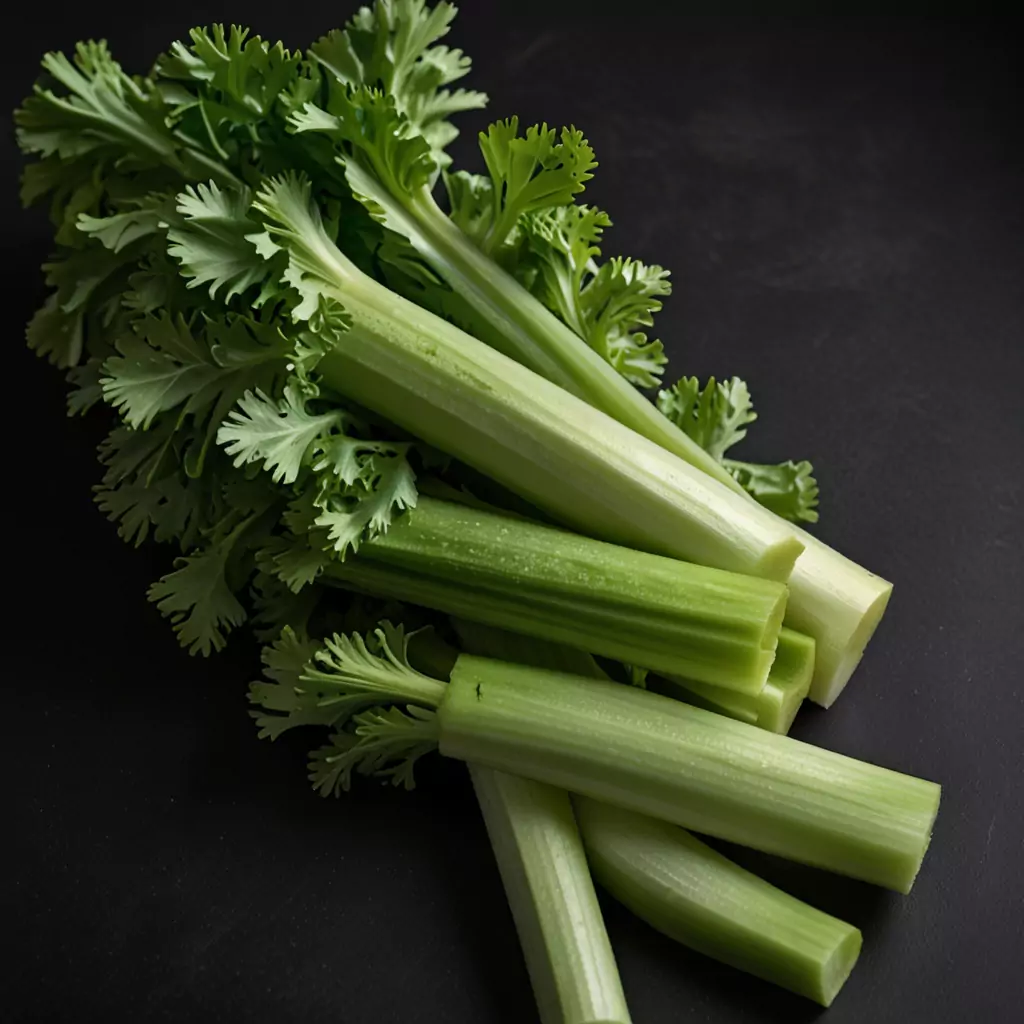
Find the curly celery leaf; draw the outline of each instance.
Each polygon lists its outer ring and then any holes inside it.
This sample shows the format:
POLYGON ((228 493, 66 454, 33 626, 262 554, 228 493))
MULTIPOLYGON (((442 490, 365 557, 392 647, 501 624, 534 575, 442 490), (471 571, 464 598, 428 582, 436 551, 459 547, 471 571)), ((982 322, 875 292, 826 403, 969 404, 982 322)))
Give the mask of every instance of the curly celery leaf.
POLYGON ((443 150, 459 134, 448 118, 460 112, 485 106, 487 98, 483 93, 462 89, 452 90, 447 87, 467 75, 471 60, 460 51, 437 43, 447 34, 457 10, 445 1, 429 8, 424 0, 376 0, 372 7, 361 8, 342 30, 334 30, 312 45, 308 55, 331 84, 354 90, 363 87, 380 88, 393 98, 397 109, 426 141, 438 166, 445 166, 449 161, 443 150))
POLYGON ((748 426, 756 419, 747 385, 739 378, 718 382, 712 377, 702 389, 696 377, 684 377, 671 388, 659 392, 657 402, 659 410, 724 466, 755 499, 782 517, 795 522, 817 522, 818 489, 811 464, 805 461, 767 465, 739 462, 725 457, 725 452, 746 436, 748 426))
POLYGON ((46 283, 53 291, 31 320, 26 331, 26 340, 31 349, 58 367, 67 368, 77 365, 83 358, 106 353, 109 349, 109 336, 118 333, 110 328, 124 313, 122 295, 138 262, 145 243, 140 239, 115 252, 96 242, 75 250, 66 250, 45 264, 46 283))
POLYGON ((150 587, 148 595, 162 613, 169 618, 180 641, 192 653, 208 654, 224 647, 227 632, 245 622, 246 613, 228 579, 238 539, 250 523, 246 520, 198 552, 178 559, 174 571, 166 575, 150 587))
POLYGON ((310 752, 309 777, 314 789, 323 796, 338 795, 351 787, 353 773, 386 778, 394 785, 410 790, 415 787, 414 767, 419 758, 436 749, 439 739, 439 730, 434 711, 415 706, 404 709, 395 707, 370 709, 354 716, 352 731, 340 730, 332 734, 327 745, 310 752))
MULTIPOLYGON (((409 444, 369 439, 358 435, 366 433, 366 425, 345 410, 336 408, 322 414, 308 413, 303 395, 290 385, 279 402, 259 392, 247 394, 219 431, 218 440, 235 460, 235 465, 261 461, 277 483, 294 484, 304 472, 310 479, 301 481, 307 490, 297 512, 290 513, 292 533, 301 536, 316 527, 320 550, 329 547, 341 556, 358 549, 363 539, 387 531, 396 514, 416 504, 415 475, 408 460, 409 444)), ((283 552, 287 566, 279 566, 292 586, 318 574, 321 559, 313 560, 316 544, 310 552, 304 546, 283 552)))
POLYGON ((110 519, 118 524, 119 535, 127 542, 139 546, 151 533, 158 542, 176 541, 183 552, 190 551, 198 541, 201 533, 222 520, 227 512, 219 489, 189 477, 181 471, 176 451, 175 422, 165 419, 152 430, 139 431, 123 426, 116 427, 100 447, 100 460, 106 469, 102 481, 95 489, 97 503, 110 519))
POLYGON ((200 442, 186 455, 186 469, 192 475, 198 474, 218 428, 236 402, 248 391, 256 389, 272 391, 286 374, 292 346, 275 325, 240 316, 228 316, 221 320, 207 320, 194 328, 180 315, 163 314, 142 316, 134 323, 134 331, 117 340, 118 355, 105 361, 102 385, 106 400, 120 410, 129 425, 145 430, 158 415, 179 408, 181 420, 188 419, 203 433, 200 442))
POLYGON ((191 289, 208 285, 210 298, 217 298, 218 291, 222 290, 222 302, 227 303, 234 297, 257 285, 263 286, 252 304, 257 309, 275 294, 271 270, 249 237, 259 233, 260 225, 250 217, 252 198, 248 188, 222 189, 212 182, 188 188, 176 198, 176 212, 182 221, 168 231, 168 255, 179 263, 191 289))
POLYGON ((250 700, 264 710, 254 713, 261 736, 273 738, 288 729, 305 724, 342 725, 357 711, 382 701, 419 704, 434 708, 444 694, 445 685, 413 669, 408 657, 409 636, 402 627, 384 621, 365 637, 357 633, 332 635, 320 646, 301 640, 289 626, 277 642, 264 651, 264 662, 269 680, 254 683, 250 688, 250 700))
POLYGON ((570 203, 592 176, 592 169, 597 166, 592 149, 579 131, 573 128, 563 128, 560 133, 544 124, 531 126, 520 137, 518 117, 496 122, 480 135, 480 146, 491 182, 491 222, 478 244, 488 254, 503 245, 521 217, 529 212, 570 203))
POLYGON ((87 153, 102 158, 114 151, 120 155, 124 150, 147 163, 174 164, 177 159, 177 145, 165 122, 165 111, 147 82, 129 77, 112 57, 105 42, 88 41, 78 43, 71 59, 62 53, 47 53, 41 65, 54 86, 63 87, 58 91, 41 82, 15 115, 18 143, 24 152, 73 159, 87 153))
POLYGON ((254 203, 254 209, 265 218, 265 230, 252 238, 258 253, 266 261, 282 253, 287 259, 287 267, 281 274, 282 280, 293 288, 300 298, 292 312, 293 320, 314 322, 318 333, 328 332, 336 336, 347 330, 349 323, 338 293, 357 269, 339 250, 326 229, 320 208, 312 197, 311 183, 305 176, 289 173, 265 182, 254 203))
MULTIPOLYGON (((79 42, 71 59, 62 53, 48 53, 41 62, 46 75, 15 115, 18 142, 23 152, 77 164, 79 177, 89 162, 95 168, 125 167, 134 172, 157 171, 165 182, 213 177, 226 182, 238 181, 221 161, 175 132, 170 126, 171 110, 151 81, 126 75, 103 42, 79 42)), ((31 189, 38 196, 49 188, 39 171, 32 176, 31 189)))
POLYGON ((270 472, 275 483, 293 484, 304 466, 308 462, 314 444, 322 434, 340 422, 342 415, 339 411, 317 414, 307 412, 304 401, 295 388, 287 386, 281 402, 275 402, 261 391, 246 393, 219 429, 217 439, 238 466, 259 461, 270 472))
POLYGON ((819 491, 811 463, 805 460, 797 463, 788 461, 775 465, 755 464, 726 459, 722 463, 740 484, 763 505, 783 518, 795 522, 817 522, 819 517, 817 510, 819 491))
POLYGON ((172 44, 170 52, 158 60, 157 69, 163 79, 202 83, 209 98, 193 100, 202 107, 203 119, 215 125, 225 121, 247 125, 267 118, 280 97, 294 83, 302 63, 301 53, 289 52, 280 41, 273 44, 250 34, 248 29, 235 25, 227 29, 221 24, 190 29, 191 46, 179 41, 172 44))
POLYGON ((672 387, 659 392, 657 402, 659 410, 717 460, 722 461, 726 451, 747 436, 747 426, 757 419, 746 383, 737 377, 720 382, 711 377, 702 389, 697 377, 683 377, 672 387))
POLYGON ((671 287, 667 279, 668 271, 657 265, 646 265, 636 260, 617 257, 601 265, 580 296, 585 328, 585 340, 630 382, 640 387, 653 387, 659 383, 667 359, 660 340, 651 340, 637 327, 651 327, 653 314, 662 308, 661 297, 670 293, 671 287))
POLYGON ((659 382, 666 360, 660 340, 649 340, 642 329, 652 326, 654 314, 662 308, 661 299, 672 291, 666 269, 619 256, 601 265, 597 262, 603 232, 612 223, 604 212, 584 205, 567 205, 539 211, 522 217, 518 226, 523 240, 511 269, 523 285, 530 289, 543 303, 628 380, 639 387, 653 387, 659 382))
POLYGON ((338 160, 353 193, 382 221, 392 208, 401 207, 420 191, 432 186, 441 167, 429 144, 397 106, 394 96, 374 88, 362 87, 358 89, 339 88, 332 90, 325 109, 310 102, 290 116, 292 131, 300 133, 323 133, 339 147, 338 160))

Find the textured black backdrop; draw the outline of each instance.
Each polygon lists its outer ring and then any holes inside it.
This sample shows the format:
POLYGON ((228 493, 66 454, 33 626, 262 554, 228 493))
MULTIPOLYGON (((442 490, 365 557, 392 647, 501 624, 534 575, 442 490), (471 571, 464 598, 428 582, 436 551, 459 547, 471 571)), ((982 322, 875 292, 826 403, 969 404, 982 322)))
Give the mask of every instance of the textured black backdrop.
MULTIPOLYGON (((1024 328, 1024 151, 1013 65, 1019 50, 1007 23, 707 20, 656 14, 585 15, 564 5, 467 2, 454 39, 476 58, 475 85, 491 92, 493 112, 583 126, 603 162, 588 194, 617 219, 608 247, 672 267, 677 292, 659 321, 676 373, 743 374, 752 384, 762 417, 746 449, 752 457, 811 457, 823 486, 821 536, 896 583, 895 599, 859 675, 833 712, 806 711, 795 734, 839 751, 943 782, 946 790, 932 850, 909 899, 739 852, 775 881, 863 927, 866 950, 830 1022, 1018 1021, 1024 962, 1022 886, 1022 524, 1024 328)), ((5 144, 4 167, 8 370, 5 406, 7 625, 3 754, 7 797, 0 1002, 6 1020, 518 1024, 536 1019, 522 962, 480 821, 460 766, 437 764, 411 796, 367 787, 338 802, 321 802, 307 791, 299 744, 257 744, 241 695, 255 659, 247 646, 212 661, 189 660, 142 594, 168 560, 164 551, 128 551, 90 504, 95 432, 64 418, 57 378, 20 348, 21 324, 42 295, 38 266, 47 251, 43 218, 16 212, 14 147, 5 144)), ((23 9, 2 66, 4 108, 26 91, 41 51, 102 34, 133 70, 196 22, 239 17, 298 46, 343 18, 346 5, 142 5, 128 18, 104 2, 23 9)), ((794 997, 687 953, 608 903, 607 918, 637 1023, 810 1021, 820 1011, 794 997)), ((469 160, 475 117, 456 151, 469 160)))

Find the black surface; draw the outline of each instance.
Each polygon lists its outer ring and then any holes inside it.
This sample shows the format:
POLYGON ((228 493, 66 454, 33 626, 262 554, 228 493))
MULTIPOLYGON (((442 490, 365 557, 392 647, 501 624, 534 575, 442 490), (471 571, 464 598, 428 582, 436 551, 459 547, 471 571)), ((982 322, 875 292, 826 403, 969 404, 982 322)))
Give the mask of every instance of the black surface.
MULTIPOLYGON (((762 414, 746 450, 750 457, 811 457, 823 486, 821 537, 897 583, 893 604, 860 672, 833 711, 803 713, 795 735, 852 755, 943 782, 945 794, 932 849, 910 898, 748 855, 774 880, 864 928, 861 963, 829 1016, 830 1023, 1018 1021, 1023 987, 1022 725, 1024 218, 1016 38, 1000 23, 705 20, 648 16, 577 17, 564 6, 467 3, 454 39, 476 58, 474 84, 491 92, 493 113, 583 126, 603 162, 588 193, 617 219, 606 246, 672 267, 677 291, 659 320, 676 373, 745 375, 762 414)), ((124 548, 90 502, 95 432, 64 419, 57 377, 20 348, 21 324, 43 294, 37 269, 47 249, 43 219, 14 211, 14 153, 5 147, 6 376, 7 631, 4 772, 7 789, 0 1018, 19 1021, 261 1021, 515 1024, 536 1019, 522 961, 479 817, 460 766, 436 764, 411 796, 365 786, 337 803, 317 800, 304 783, 302 744, 257 744, 241 695, 255 663, 250 647, 208 662, 186 658, 142 592, 166 564, 166 552, 124 548)), ((5 109, 26 92, 40 52, 102 34, 134 69, 196 21, 236 17, 298 46, 343 18, 345 5, 145 5, 126 18, 107 4, 47 4, 19 12, 2 69, 5 109)), ((686 952, 609 904, 607 916, 636 1023, 810 1021, 821 1011, 803 1001, 686 952)))

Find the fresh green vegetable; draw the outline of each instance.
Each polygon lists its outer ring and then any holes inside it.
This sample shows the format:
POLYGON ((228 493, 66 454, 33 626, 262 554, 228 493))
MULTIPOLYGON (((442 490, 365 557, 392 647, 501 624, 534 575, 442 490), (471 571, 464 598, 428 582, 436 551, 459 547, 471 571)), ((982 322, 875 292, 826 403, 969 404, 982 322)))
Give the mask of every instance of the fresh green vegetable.
POLYGON ((386 533, 363 544, 357 557, 327 563, 321 579, 381 597, 407 601, 661 671, 677 672, 753 696, 763 691, 773 659, 785 602, 784 585, 701 567, 579 537, 566 531, 487 511, 421 496, 416 507, 386 533))
MULTIPOLYGON (((50 197, 61 244, 69 247, 50 267, 56 294, 32 324, 29 343, 58 363, 74 368, 76 410, 95 400, 98 371, 128 316, 117 304, 117 292, 135 272, 136 305, 161 305, 175 289, 159 270, 167 261, 148 256, 141 278, 135 271, 147 234, 166 222, 167 194, 208 177, 230 189, 291 167, 314 176, 317 200, 344 213, 347 252, 362 266, 376 265, 393 286, 496 342, 472 307, 484 301, 472 289, 452 291, 400 234, 354 215, 345 172, 360 173, 402 195, 423 195, 434 174, 448 163, 444 148, 456 133, 447 116, 483 101, 481 94, 443 88, 469 70, 464 55, 437 45, 455 12, 413 3, 393 13, 383 4, 314 46, 308 66, 292 53, 236 30, 194 30, 191 48, 178 44, 157 65, 155 82, 128 79, 101 45, 84 44, 73 62, 54 54, 45 63, 58 88, 43 84, 18 115, 20 145, 43 159, 27 172, 23 192, 27 202, 50 197), (400 132, 393 147, 380 147, 387 124, 400 132), (347 111, 353 138, 335 138, 347 111), (335 162, 337 142, 350 154, 345 169, 335 162), (364 86, 381 82, 390 90, 386 96, 364 86), (306 104, 324 101, 320 115, 306 104)), ((500 254, 507 257, 519 232, 532 255, 520 264, 548 297, 558 282, 576 287, 556 309, 577 309, 577 325, 599 350, 632 353, 615 364, 660 366, 659 358, 647 359, 635 325, 644 326, 665 292, 663 272, 628 261, 611 261, 590 280, 581 254, 598 215, 582 217, 582 233, 537 227, 549 214, 530 204, 571 199, 588 173, 584 142, 570 131, 564 144, 539 131, 513 138, 510 124, 490 132, 494 180, 514 181, 514 200, 497 205, 478 180, 447 174, 460 200, 448 222, 431 211, 432 223, 465 247, 467 260, 478 252, 491 281, 510 282, 513 311, 524 310, 557 333, 569 363, 587 367, 588 399, 604 409, 602 394, 611 388, 610 411, 732 486, 733 477, 682 431, 666 423, 595 350, 556 319, 474 246, 472 239, 495 234, 486 226, 509 222, 511 208, 520 209, 519 222, 500 254), (574 262, 568 277, 558 269, 564 239, 574 262)), ((790 605, 790 623, 818 639, 819 657, 812 698, 828 704, 846 682, 887 601, 888 586, 817 544, 799 568, 790 605)), ((209 203, 199 253, 192 246, 197 281, 208 283, 227 300, 259 279, 245 261, 237 265, 239 203, 209 203)), ((384 216, 370 189, 359 192, 376 216, 384 216)), ((324 327, 333 319, 322 310, 313 318, 324 327)), ((633 535, 615 531, 608 539, 633 541, 633 535)))
POLYGON ((441 753, 530 777, 739 843, 908 893, 927 848, 939 800, 939 786, 791 740, 642 690, 465 656, 459 658, 438 716, 441 753))
POLYGON ((856 963, 863 939, 859 930, 796 899, 746 871, 678 827, 586 798, 576 798, 575 805, 591 868, 600 884, 632 911, 670 937, 698 951, 798 993, 827 1007, 832 1003, 856 963))
POLYGON ((647 686, 654 691, 779 734, 788 732, 803 700, 807 696, 813 672, 815 644, 811 638, 784 627, 780 632, 776 654, 765 685, 759 693, 751 695, 679 676, 651 679, 647 686))
POLYGON ((462 654, 446 687, 415 672, 404 654, 404 635, 387 626, 377 631, 370 647, 360 636, 334 636, 321 651, 286 634, 267 655, 275 673, 271 684, 255 684, 251 698, 270 712, 257 717, 263 735, 273 736, 293 725, 318 724, 336 727, 329 745, 315 755, 310 775, 323 792, 348 787, 353 771, 385 775, 409 785, 416 759, 437 744, 442 754, 540 781, 723 838, 905 892, 910 889, 928 845, 940 795, 939 786, 820 749, 632 687, 462 654))
POLYGON ((470 772, 513 914, 543 1024, 629 1024, 630 1017, 568 794, 549 786, 471 765, 470 772))

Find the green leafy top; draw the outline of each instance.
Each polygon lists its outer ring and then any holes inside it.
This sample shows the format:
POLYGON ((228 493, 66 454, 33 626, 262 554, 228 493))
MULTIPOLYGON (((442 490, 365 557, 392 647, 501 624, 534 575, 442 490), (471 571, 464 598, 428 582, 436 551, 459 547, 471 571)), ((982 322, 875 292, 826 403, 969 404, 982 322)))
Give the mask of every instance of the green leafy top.
POLYGON ((584 205, 566 205, 531 214, 520 220, 525 252, 515 269, 517 276, 564 322, 630 382, 642 387, 656 386, 667 361, 660 341, 648 339, 642 329, 653 325, 653 315, 661 309, 661 299, 671 292, 668 270, 621 256, 599 264, 601 235, 612 222, 604 212, 584 205))
POLYGON ((592 150, 581 132, 571 127, 561 129, 560 133, 544 124, 528 127, 524 136, 520 135, 518 117, 492 123, 480 136, 480 144, 490 179, 491 216, 485 232, 476 241, 489 254, 504 244, 522 216, 533 211, 567 205, 581 191, 597 165, 592 150))
POLYGON ((372 7, 362 7, 343 29, 330 32, 311 46, 309 57, 327 79, 335 100, 341 91, 356 91, 362 88, 379 89, 393 98, 396 111, 405 118, 413 130, 425 140, 438 167, 448 164, 443 150, 457 137, 457 130, 447 119, 459 112, 484 106, 488 98, 482 93, 463 89, 451 90, 446 87, 467 75, 471 61, 460 51, 438 43, 448 33, 457 8, 442 2, 429 9, 424 0, 376 0, 372 7))
POLYGON ((290 728, 309 725, 327 726, 335 730, 327 747, 311 754, 311 781, 324 796, 349 787, 353 770, 361 774, 386 776, 410 789, 413 784, 413 766, 418 757, 437 746, 437 730, 433 711, 444 696, 446 684, 416 671, 410 663, 408 649, 412 635, 384 620, 368 636, 335 634, 318 646, 286 627, 279 639, 263 651, 266 680, 251 684, 249 699, 261 709, 253 712, 261 737, 273 739, 290 728), (378 705, 403 704, 405 709, 378 705))
POLYGON ((746 383, 737 377, 720 382, 711 377, 702 389, 696 377, 683 377, 672 387, 659 392, 657 402, 659 410, 724 466, 747 491, 761 503, 784 518, 797 522, 817 522, 818 489, 810 463, 789 461, 775 465, 768 465, 740 462, 727 458, 725 453, 746 436, 748 426, 757 418, 746 383))

